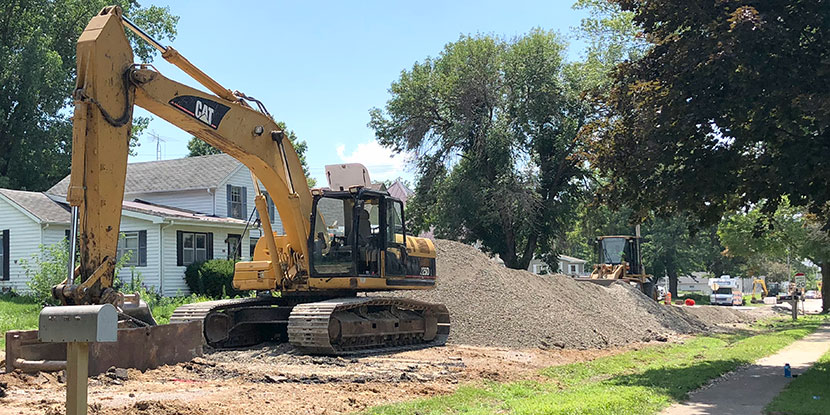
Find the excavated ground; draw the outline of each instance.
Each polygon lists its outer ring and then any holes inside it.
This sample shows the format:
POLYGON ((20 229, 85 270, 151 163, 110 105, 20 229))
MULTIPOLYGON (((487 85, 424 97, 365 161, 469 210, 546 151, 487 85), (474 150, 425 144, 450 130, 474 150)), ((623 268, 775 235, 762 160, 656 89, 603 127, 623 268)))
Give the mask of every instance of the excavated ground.
MULTIPOLYGON (((125 378, 114 373, 97 376, 90 381, 90 414, 142 414, 167 415, 216 414, 239 415, 241 408, 247 415, 270 414, 330 414, 351 413, 371 406, 452 392, 461 384, 486 380, 501 381, 536 378, 543 367, 587 360, 640 347, 649 342, 674 342, 692 333, 740 325, 772 314, 765 306, 745 312, 724 307, 681 307, 656 304, 632 287, 619 284, 607 288, 558 275, 537 276, 527 272, 505 269, 471 246, 448 241, 437 241, 439 282, 435 290, 394 294, 446 304, 453 317, 449 346, 353 358, 299 356, 289 344, 268 344, 242 350, 211 351, 193 361, 146 371, 128 370, 125 378)), ((0 414, 63 414, 64 385, 59 374, 0 374, 0 414)))

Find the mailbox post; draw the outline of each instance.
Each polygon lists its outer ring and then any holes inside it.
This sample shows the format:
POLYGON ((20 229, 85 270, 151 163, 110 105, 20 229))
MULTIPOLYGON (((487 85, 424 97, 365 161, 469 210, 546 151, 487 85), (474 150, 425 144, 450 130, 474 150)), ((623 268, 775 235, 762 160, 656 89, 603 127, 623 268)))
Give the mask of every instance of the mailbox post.
POLYGON ((85 415, 87 411, 87 394, 89 354, 89 342, 117 342, 117 313, 115 308, 110 304, 99 305, 69 306, 47 307, 42 310, 39 317, 38 337, 40 341, 50 343, 67 343, 67 376, 66 415, 85 415))

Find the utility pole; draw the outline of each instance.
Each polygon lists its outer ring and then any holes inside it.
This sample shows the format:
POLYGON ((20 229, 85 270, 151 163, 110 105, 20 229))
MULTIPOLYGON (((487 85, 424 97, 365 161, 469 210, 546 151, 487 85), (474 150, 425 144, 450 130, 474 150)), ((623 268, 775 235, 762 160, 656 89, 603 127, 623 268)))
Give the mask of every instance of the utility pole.
POLYGON ((166 140, 162 138, 154 131, 153 131, 149 133, 151 140, 155 141, 156 145, 156 161, 161 160, 161 149, 160 145, 162 142, 166 142, 166 140))

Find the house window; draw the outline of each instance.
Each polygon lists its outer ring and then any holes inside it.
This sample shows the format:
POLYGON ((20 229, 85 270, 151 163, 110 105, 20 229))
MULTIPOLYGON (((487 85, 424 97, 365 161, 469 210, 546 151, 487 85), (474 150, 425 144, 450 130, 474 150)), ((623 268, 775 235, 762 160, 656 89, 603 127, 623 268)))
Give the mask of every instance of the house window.
POLYGON ((247 219, 246 214, 246 188, 242 186, 237 186, 227 185, 227 201, 228 217, 240 219, 247 219))
POLYGON ((573 274, 577 274, 578 272, 578 265, 574 264, 570 264, 572 265, 569 265, 570 273, 573 274))
POLYGON ((549 268, 547 264, 536 264, 534 265, 533 266, 533 272, 534 274, 543 275, 548 274, 549 270, 549 268))
POLYGON ((130 231, 128 232, 123 232, 120 237, 117 246, 117 260, 120 261, 123 256, 129 252, 129 259, 123 264, 126 266, 146 266, 146 231, 130 231))
POLYGON ((249 239, 250 243, 250 257, 253 258, 255 250, 256 245, 259 239, 259 238, 250 237, 249 239))
POLYGON ((183 231, 177 231, 177 265, 184 266, 189 265, 195 262, 202 262, 213 258, 213 237, 212 233, 191 232, 183 231))
POLYGON ((9 261, 9 229, 0 232, 0 280, 10 280, 9 261))

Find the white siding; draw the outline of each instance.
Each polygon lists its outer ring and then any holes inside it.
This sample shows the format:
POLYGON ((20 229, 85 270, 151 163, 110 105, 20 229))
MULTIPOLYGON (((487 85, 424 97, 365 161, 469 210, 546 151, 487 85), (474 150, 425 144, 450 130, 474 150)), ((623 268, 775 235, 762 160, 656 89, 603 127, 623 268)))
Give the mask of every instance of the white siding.
POLYGON ((39 246, 41 242, 41 225, 4 200, 0 198, 0 231, 8 229, 9 233, 9 280, 0 282, 0 290, 12 289, 21 292, 27 291, 25 270, 21 266, 21 259, 28 259, 39 252, 39 246))
POLYGON ((159 224, 155 224, 149 221, 130 217, 122 215, 120 228, 120 232, 137 231, 146 231, 146 266, 126 266, 121 269, 119 273, 119 279, 125 284, 131 281, 132 278, 137 277, 141 278, 142 284, 149 289, 158 290, 160 286, 159 269, 159 224))
POLYGON ((214 199, 213 194, 206 189, 199 190, 168 192, 161 192, 134 194, 126 194, 124 199, 129 201, 138 199, 152 203, 182 209, 193 211, 209 215, 214 215, 218 214, 214 210, 214 199))
MULTIPOLYGON (((227 229, 215 227, 193 226, 176 225, 167 227, 163 231, 163 260, 164 272, 162 288, 162 295, 169 296, 188 295, 190 292, 184 279, 184 273, 186 266, 177 266, 177 231, 213 233, 213 259, 226 259, 228 255, 226 239, 229 234, 241 234, 243 229, 227 229)), ((249 237, 245 235, 242 242, 242 255, 247 257, 247 248, 249 244, 249 237)))
POLYGON ((70 229, 68 224, 50 224, 44 226, 42 234, 42 245, 53 245, 57 243, 62 243, 66 238, 66 231, 70 229))
MULTIPOLYGON (((243 220, 247 220, 255 206, 254 198, 255 194, 251 177, 250 171, 247 167, 243 166, 229 176, 227 180, 220 185, 216 190, 216 215, 222 217, 227 217, 227 185, 246 187, 246 206, 244 207, 245 217, 243 220)), ((283 226, 277 212, 272 227, 274 231, 280 234, 284 234, 283 226)), ((259 186, 263 192, 267 191, 263 185, 259 186)), ((257 238, 259 234, 257 231, 253 233, 257 238)))

